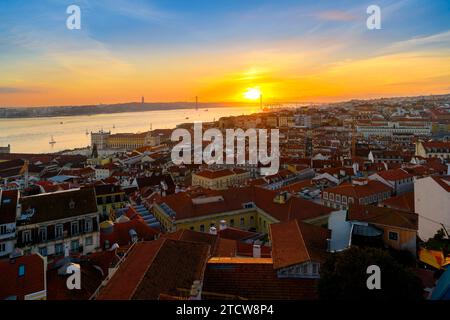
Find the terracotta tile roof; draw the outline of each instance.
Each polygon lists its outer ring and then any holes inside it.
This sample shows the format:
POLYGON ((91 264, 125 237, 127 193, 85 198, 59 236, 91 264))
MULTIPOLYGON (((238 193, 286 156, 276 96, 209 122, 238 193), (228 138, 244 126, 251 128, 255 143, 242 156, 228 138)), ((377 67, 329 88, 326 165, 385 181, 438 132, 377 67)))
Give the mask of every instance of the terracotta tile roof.
POLYGON ((209 169, 198 172, 196 172, 195 175, 210 179, 214 179, 228 176, 232 175, 245 173, 247 171, 240 169, 236 169, 232 170, 230 169, 212 170, 209 169))
POLYGON ((117 264, 117 263, 120 259, 118 255, 117 254, 117 250, 113 250, 111 251, 102 251, 90 253, 86 258, 92 265, 100 267, 102 270, 105 277, 108 273, 110 267, 111 268, 117 264))
POLYGON ((59 275, 57 267, 47 271, 47 300, 88 300, 98 287, 104 277, 101 272, 90 263, 86 261, 80 262, 81 272, 81 290, 69 290, 66 283, 68 276, 59 275))
POLYGON ((179 240, 192 242, 206 244, 211 247, 211 252, 214 252, 217 245, 218 240, 218 236, 209 233, 199 232, 191 230, 186 229, 182 229, 172 233, 167 233, 161 236, 164 238, 175 240, 179 240))
POLYGON ((433 176, 432 179, 436 181, 442 188, 448 192, 450 192, 450 176, 440 177, 433 176))
POLYGON ((378 181, 369 180, 366 185, 357 185, 350 183, 344 183, 338 186, 330 188, 325 189, 326 192, 331 193, 337 194, 344 195, 356 198, 361 198, 373 195, 384 192, 390 192, 393 190, 387 186, 383 183, 378 181))
POLYGON ((230 227, 228 227, 222 230, 218 230, 218 234, 220 238, 223 238, 233 240, 243 240, 252 237, 253 237, 258 234, 250 231, 242 230, 236 228, 230 227))
POLYGON ((147 241, 154 240, 159 233, 159 231, 152 228, 147 225, 146 222, 140 219, 134 219, 129 221, 120 223, 115 223, 113 227, 113 231, 110 233, 106 233, 102 231, 100 235, 100 243, 103 248, 105 241, 108 241, 110 245, 116 243, 121 246, 129 245, 132 241, 130 233, 131 229, 135 231, 139 240, 143 240, 147 241))
POLYGON ((247 183, 247 184, 252 186, 256 186, 260 185, 259 186, 267 184, 267 181, 263 178, 257 178, 259 179, 249 180, 247 183))
POLYGON ((141 281, 143 275, 151 264, 163 244, 165 240, 163 239, 147 242, 137 243, 105 287, 101 291, 97 299, 100 300, 131 300, 134 292, 141 281))
POLYGON ((203 244, 184 241, 180 241, 166 240, 145 275, 135 293, 133 299, 141 300, 144 299, 157 299, 160 293, 163 293, 175 295, 179 289, 185 289, 190 290, 192 285, 195 280, 203 280, 204 272, 210 252, 210 246, 203 244))
POLYGON ((399 168, 398 169, 394 169, 383 171, 377 172, 377 174, 387 181, 396 181, 400 180, 409 179, 413 177, 413 176, 404 170, 399 168))
POLYGON ((237 241, 235 240, 226 239, 222 238, 219 238, 217 247, 213 255, 215 257, 235 257, 237 254, 237 241))
POLYGON ((160 294, 167 294, 176 296, 179 289, 183 289, 190 290, 191 286, 195 280, 202 280, 207 259, 210 253, 210 246, 205 244, 161 238, 154 241, 137 243, 106 286, 101 290, 100 294, 97 298, 100 300, 155 300, 159 298, 160 294))
POLYGON ((432 169, 436 172, 441 174, 445 174, 447 171, 447 166, 441 163, 439 159, 435 159, 429 158, 427 161, 426 165, 432 169))
POLYGON ((293 196, 284 204, 275 203, 273 200, 279 192, 262 188, 253 186, 239 188, 232 188, 225 190, 206 190, 204 194, 192 196, 187 192, 182 192, 164 197, 159 196, 155 198, 157 204, 165 204, 171 208, 176 214, 176 220, 186 219, 220 213, 243 209, 243 204, 251 202, 255 203, 258 208, 271 215, 276 219, 280 221, 290 220, 296 218, 302 220, 315 218, 329 214, 334 210, 316 203, 293 196), (211 201, 204 203, 193 203, 192 199, 201 197, 211 199, 211 201))
POLYGON ((428 142, 422 142, 423 147, 425 148, 427 152, 435 152, 437 151, 432 149, 441 149, 443 153, 444 152, 450 152, 450 142, 438 141, 430 141, 428 142))
POLYGON ((82 188, 65 191, 39 195, 24 197, 21 199, 22 209, 22 213, 34 209, 34 215, 27 220, 27 223, 35 223, 49 221, 95 213, 98 211, 97 206, 94 189, 92 188, 82 188))
POLYGON ((331 236, 330 231, 327 229, 301 222, 297 220, 289 221, 270 225, 270 233, 272 241, 272 255, 274 263, 274 268, 278 269, 311 261, 319 262, 323 262, 326 255, 327 245, 327 241, 331 236))
POLYGON ((312 279, 298 279, 278 278, 273 266, 271 259, 258 258, 234 258, 228 259, 222 258, 218 260, 211 259, 208 263, 205 273, 203 292, 205 296, 209 293, 214 293, 232 295, 255 300, 311 300, 317 298, 317 292, 316 288, 318 280, 312 279))
POLYGON ((0 261, 0 300, 3 300, 11 296, 16 296, 18 300, 23 300, 26 295, 42 291, 45 289, 44 276, 44 272, 45 268, 44 261, 41 256, 34 254, 33 255, 23 256, 17 258, 13 260, 6 260, 0 261), (19 270, 20 266, 24 266, 24 270, 25 272, 23 276, 19 276, 19 270))
POLYGON ((414 213, 415 211, 414 192, 408 192, 394 197, 392 197, 382 202, 381 205, 382 206, 390 208, 404 211, 414 213))
MULTIPOLYGON (((253 257, 253 243, 247 243, 239 241, 236 241, 237 249, 237 253, 236 251, 237 256, 246 257, 253 257)), ((268 246, 262 244, 261 249, 261 258, 271 258, 272 256, 272 248, 268 246)))
POLYGON ((18 190, 0 190, 0 224, 14 223, 16 220, 16 211, 19 193, 18 190))
POLYGON ((415 213, 411 213, 403 211, 390 208, 381 207, 366 205, 354 205, 350 207, 348 213, 347 220, 364 221, 369 223, 402 228, 413 230, 418 230, 418 215, 415 213))

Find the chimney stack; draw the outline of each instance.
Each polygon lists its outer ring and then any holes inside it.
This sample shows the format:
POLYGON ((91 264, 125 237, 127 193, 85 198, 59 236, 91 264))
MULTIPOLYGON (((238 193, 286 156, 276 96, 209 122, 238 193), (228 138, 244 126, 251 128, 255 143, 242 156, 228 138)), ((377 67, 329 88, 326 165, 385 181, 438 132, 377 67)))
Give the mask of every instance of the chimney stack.
POLYGON ((253 257, 256 258, 261 258, 261 245, 254 244, 253 247, 253 257))
POLYGON ((225 220, 221 220, 220 223, 220 227, 219 225, 220 230, 224 230, 227 229, 227 222, 225 220))
POLYGON ((202 286, 202 282, 198 280, 195 280, 192 285, 191 287, 190 296, 190 300, 201 300, 202 286))

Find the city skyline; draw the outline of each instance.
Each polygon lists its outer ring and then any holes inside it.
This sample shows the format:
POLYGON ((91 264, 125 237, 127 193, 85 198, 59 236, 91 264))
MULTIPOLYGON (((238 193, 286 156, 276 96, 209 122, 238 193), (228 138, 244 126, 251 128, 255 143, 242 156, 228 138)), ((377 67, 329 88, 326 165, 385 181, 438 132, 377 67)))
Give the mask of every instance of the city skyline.
POLYGON ((331 102, 344 100, 413 95, 444 94, 450 92, 450 24, 448 20, 449 2, 435 1, 424 8, 419 1, 379 1, 375 4, 381 7, 382 30, 370 30, 366 29, 367 7, 373 3, 366 1, 356 4, 350 1, 280 1, 276 5, 268 1, 225 2, 185 1, 116 1, 78 1, 74 3, 49 1, 1 4, 0 19, 4 25, 0 33, 0 106, 78 105, 137 101, 143 95, 148 102, 194 101, 197 95, 203 102, 255 102, 258 98, 256 92, 260 92, 267 103, 301 101, 316 102, 331 102), (66 25, 66 8, 73 3, 81 7, 81 30, 67 30, 66 25))

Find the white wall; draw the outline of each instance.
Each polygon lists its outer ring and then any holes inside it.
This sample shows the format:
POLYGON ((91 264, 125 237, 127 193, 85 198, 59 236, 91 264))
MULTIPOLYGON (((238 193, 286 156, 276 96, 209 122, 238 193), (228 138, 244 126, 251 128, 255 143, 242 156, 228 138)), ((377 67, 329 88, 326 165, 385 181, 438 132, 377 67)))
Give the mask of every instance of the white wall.
POLYGON ((349 245, 351 236, 351 223, 346 220, 346 210, 336 211, 331 213, 328 220, 328 229, 330 229, 332 233, 331 236, 330 251, 334 252, 335 251, 339 251, 347 249, 349 245))
POLYGON ((414 188, 415 202, 415 210, 419 215, 419 227, 418 234, 421 239, 425 241, 434 236, 437 231, 443 227, 438 223, 443 223, 450 233, 450 193, 445 190, 435 181, 430 177, 415 180, 414 188))

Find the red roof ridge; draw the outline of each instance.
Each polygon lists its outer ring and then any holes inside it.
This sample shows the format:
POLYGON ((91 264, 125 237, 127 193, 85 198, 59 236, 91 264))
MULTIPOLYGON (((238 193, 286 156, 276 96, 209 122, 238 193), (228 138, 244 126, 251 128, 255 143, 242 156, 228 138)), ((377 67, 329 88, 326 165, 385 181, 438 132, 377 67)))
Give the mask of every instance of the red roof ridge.
POLYGON ((311 256, 310 256, 308 248, 304 239, 303 234, 298 221, 296 218, 295 220, 294 220, 300 235, 300 237, 304 247, 305 247, 307 256, 309 260, 311 260, 311 256))
POLYGON ((163 238, 162 237, 161 243, 153 256, 149 261, 145 270, 142 274, 138 282, 137 282, 135 287, 131 293, 130 298, 132 298, 139 287, 142 281, 152 264, 155 259, 163 246, 167 239, 163 238))

